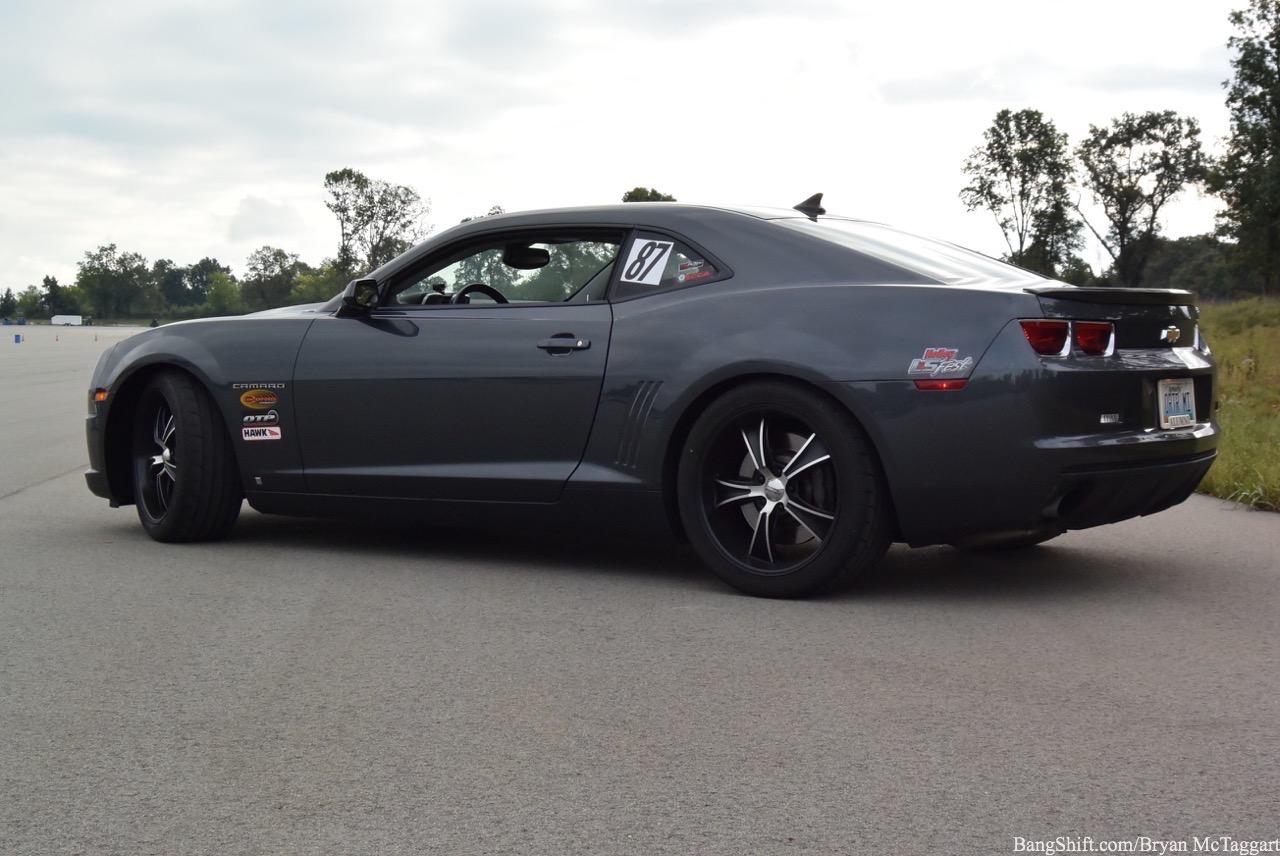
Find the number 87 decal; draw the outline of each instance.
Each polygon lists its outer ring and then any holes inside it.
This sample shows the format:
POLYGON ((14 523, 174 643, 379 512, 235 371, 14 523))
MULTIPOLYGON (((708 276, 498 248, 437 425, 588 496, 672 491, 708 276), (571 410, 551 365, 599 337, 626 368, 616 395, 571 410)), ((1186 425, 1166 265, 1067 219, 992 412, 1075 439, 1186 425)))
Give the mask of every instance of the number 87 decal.
POLYGON ((644 241, 636 240, 632 244, 621 279, 627 282, 633 282, 656 286, 660 281, 665 268, 661 263, 667 256, 674 244, 670 242, 651 240, 644 241))

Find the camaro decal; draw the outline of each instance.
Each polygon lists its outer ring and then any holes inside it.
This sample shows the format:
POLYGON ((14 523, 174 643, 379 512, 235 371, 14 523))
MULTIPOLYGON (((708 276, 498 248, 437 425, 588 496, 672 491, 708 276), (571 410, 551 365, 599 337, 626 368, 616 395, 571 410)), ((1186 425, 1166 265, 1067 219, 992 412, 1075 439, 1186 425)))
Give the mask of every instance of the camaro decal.
POLYGON ((908 373, 914 375, 928 375, 932 376, 961 373, 970 369, 974 363, 972 357, 957 358, 958 349, 946 348, 926 348, 922 356, 912 361, 908 369, 908 373))
POLYGON ((244 407, 255 410, 265 410, 274 407, 279 401, 277 394, 266 389, 256 388, 244 392, 240 397, 240 402, 244 407))
POLYGON ((247 427, 242 429, 242 436, 245 441, 278 440, 282 439, 282 432, 280 428, 276 427, 247 427))

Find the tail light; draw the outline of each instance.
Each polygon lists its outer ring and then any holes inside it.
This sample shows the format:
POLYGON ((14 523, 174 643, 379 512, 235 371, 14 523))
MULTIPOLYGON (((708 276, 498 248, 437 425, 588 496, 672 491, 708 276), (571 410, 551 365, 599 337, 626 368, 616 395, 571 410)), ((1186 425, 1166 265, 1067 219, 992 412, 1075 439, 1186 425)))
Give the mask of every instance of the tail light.
POLYGON ((1064 357, 1070 354, 1073 346, 1084 354, 1094 356, 1107 356, 1114 352, 1114 325, 1110 322, 1035 319, 1037 320, 1022 320, 1020 324, 1031 347, 1041 356, 1064 357))
POLYGON ((1114 325, 1110 322, 1078 321, 1074 323, 1075 334, 1074 338, 1076 346, 1085 354, 1096 356, 1109 355, 1113 350, 1114 325))
POLYGON ((1024 333, 1033 350, 1043 356, 1065 356, 1069 351, 1071 326, 1069 321, 1049 320, 1024 320, 1020 322, 1024 333))

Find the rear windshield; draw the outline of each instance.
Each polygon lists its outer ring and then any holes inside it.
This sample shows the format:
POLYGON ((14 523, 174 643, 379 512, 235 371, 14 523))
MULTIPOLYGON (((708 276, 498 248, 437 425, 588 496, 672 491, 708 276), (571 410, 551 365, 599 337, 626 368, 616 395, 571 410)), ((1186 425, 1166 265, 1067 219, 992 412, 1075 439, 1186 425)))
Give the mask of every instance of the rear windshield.
POLYGON ((1034 273, 949 243, 910 234, 880 224, 863 221, 824 218, 816 220, 793 218, 773 221, 783 226, 808 233, 880 260, 947 284, 960 285, 1023 282, 1028 280, 1043 281, 1043 277, 1034 273))

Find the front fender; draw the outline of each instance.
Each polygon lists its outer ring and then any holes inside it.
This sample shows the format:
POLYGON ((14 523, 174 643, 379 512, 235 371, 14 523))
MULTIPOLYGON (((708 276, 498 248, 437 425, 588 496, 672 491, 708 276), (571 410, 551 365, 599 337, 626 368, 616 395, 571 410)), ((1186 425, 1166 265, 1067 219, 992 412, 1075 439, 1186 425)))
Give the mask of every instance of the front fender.
POLYGON ((315 317, 247 317, 182 322, 148 330, 120 342, 98 363, 89 390, 107 390, 106 401, 90 405, 87 429, 90 463, 87 478, 93 491, 119 505, 133 502, 129 457, 138 395, 151 376, 162 370, 180 370, 190 375, 208 392, 221 416, 236 453, 243 483, 247 486, 269 477, 275 489, 294 489, 301 484, 301 459, 292 430, 293 413, 289 390, 298 347, 315 317), (244 417, 264 415, 274 412, 272 425, 279 429, 277 442, 248 442, 244 417), (247 406, 241 398, 253 389, 268 387, 278 399, 269 409, 247 406))

